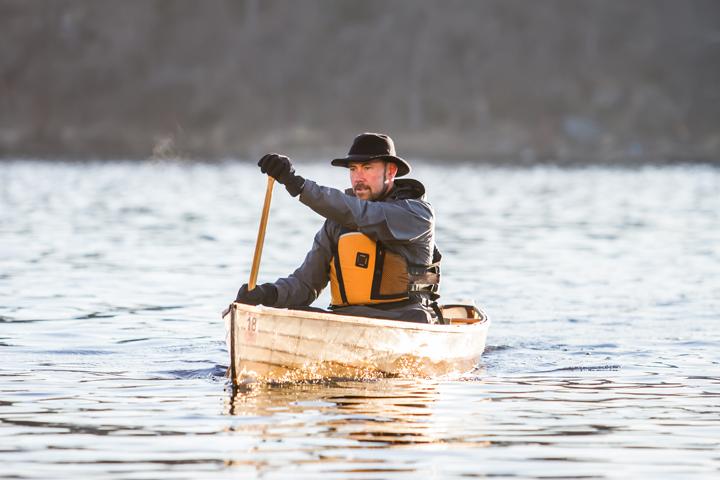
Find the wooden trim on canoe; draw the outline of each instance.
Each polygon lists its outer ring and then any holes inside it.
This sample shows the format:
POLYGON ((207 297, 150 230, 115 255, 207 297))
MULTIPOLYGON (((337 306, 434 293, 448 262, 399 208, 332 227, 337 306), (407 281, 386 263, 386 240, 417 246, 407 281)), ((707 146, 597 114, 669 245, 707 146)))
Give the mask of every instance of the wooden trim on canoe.
POLYGON ((230 320, 229 324, 230 332, 230 341, 229 350, 230 356, 230 364, 229 373, 233 383, 234 384, 236 380, 237 376, 236 362, 235 361, 236 338, 235 330, 236 332, 235 323, 236 316, 234 313, 234 308, 232 304, 229 309, 230 315, 230 320))
POLYGON ((484 319, 472 318, 449 318, 449 324, 452 325, 470 325, 478 323, 484 323, 484 319))

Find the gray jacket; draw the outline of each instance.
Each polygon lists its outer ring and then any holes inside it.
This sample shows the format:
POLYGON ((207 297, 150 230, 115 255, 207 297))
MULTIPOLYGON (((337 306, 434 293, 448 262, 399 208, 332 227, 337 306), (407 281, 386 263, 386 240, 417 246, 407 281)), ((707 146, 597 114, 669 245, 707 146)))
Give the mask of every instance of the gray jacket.
MULTIPOLYGON (((275 306, 281 307, 310 305, 329 282, 330 263, 333 257, 332 247, 337 245, 342 227, 358 231, 377 241, 381 241, 387 249, 401 255, 409 264, 428 265, 432 263, 434 247, 434 211, 424 198, 425 188, 420 182, 410 179, 398 179, 389 195, 381 201, 370 201, 358 199, 350 189, 345 192, 332 188, 321 186, 310 180, 306 180, 299 200, 325 218, 325 223, 315 236, 313 245, 301 266, 289 276, 276 281, 278 296, 275 306)), ((368 314, 367 308, 373 310, 369 316, 395 317, 396 315, 376 314, 378 309, 367 307, 359 307, 357 314, 368 314)), ((355 307, 345 307, 351 315, 355 307)), ((432 312, 429 308, 423 307, 423 312, 432 312)))

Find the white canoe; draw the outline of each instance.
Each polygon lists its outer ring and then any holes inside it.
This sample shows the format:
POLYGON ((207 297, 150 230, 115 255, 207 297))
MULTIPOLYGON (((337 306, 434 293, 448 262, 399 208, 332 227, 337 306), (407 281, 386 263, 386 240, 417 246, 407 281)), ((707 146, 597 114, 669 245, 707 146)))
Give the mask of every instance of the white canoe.
POLYGON ((450 320, 450 325, 434 325, 259 306, 234 303, 224 313, 230 357, 229 375, 235 385, 252 381, 297 381, 327 378, 372 378, 385 375, 396 376, 431 376, 471 371, 475 366, 484 350, 490 321, 484 313, 474 306, 460 305, 442 307, 444 316, 450 320))

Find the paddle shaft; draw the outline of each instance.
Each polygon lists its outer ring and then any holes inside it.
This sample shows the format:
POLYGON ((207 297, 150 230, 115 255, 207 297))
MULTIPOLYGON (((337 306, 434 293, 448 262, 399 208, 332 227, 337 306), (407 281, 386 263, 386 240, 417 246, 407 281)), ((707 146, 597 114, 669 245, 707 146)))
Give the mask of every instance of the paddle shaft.
POLYGON ((256 286, 257 279, 264 241, 266 228, 268 219, 274 183, 275 179, 268 175, 268 180, 263 208, 256 243, 252 266, 248 286, 248 291, 253 290, 256 286))

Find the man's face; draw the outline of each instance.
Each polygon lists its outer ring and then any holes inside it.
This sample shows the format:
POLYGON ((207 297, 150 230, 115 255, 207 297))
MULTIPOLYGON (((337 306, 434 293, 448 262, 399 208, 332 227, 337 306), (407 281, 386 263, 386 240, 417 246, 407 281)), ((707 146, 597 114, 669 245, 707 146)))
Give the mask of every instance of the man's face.
POLYGON ((372 161, 363 163, 359 162, 350 162, 348 166, 350 173, 350 178, 352 187, 357 198, 364 200, 377 200, 386 190, 390 188, 397 172, 397 166, 393 163, 380 160, 374 160, 372 161))

